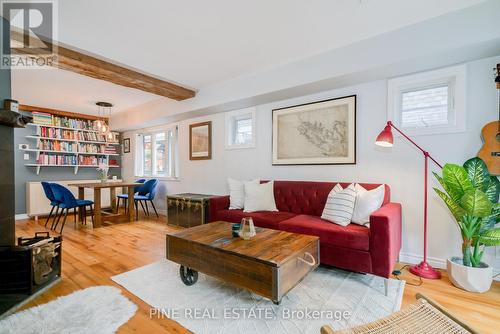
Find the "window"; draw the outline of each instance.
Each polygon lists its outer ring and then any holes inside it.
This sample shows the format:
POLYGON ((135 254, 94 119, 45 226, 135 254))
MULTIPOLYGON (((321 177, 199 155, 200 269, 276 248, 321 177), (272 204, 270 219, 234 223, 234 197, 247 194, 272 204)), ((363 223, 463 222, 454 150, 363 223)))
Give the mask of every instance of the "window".
POLYGON ((175 128, 136 135, 136 176, 148 176, 174 178, 178 177, 178 168, 176 167, 177 143, 178 128, 176 126, 175 128))
POLYGON ((454 132, 460 132, 465 130, 465 66, 455 66, 449 68, 391 79, 388 82, 388 117, 393 120, 395 124, 409 134, 413 135, 436 134, 454 132))
POLYGON ((227 112, 225 117, 226 121, 226 149, 250 148, 255 147, 255 108, 248 108, 227 112))

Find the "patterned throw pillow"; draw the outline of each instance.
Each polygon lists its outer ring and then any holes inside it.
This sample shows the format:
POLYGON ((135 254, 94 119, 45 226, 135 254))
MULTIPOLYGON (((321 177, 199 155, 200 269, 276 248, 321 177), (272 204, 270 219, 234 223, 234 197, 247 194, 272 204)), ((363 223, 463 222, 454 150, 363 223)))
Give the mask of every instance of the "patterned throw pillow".
POLYGON ((343 226, 347 226, 351 221, 354 209, 356 198, 356 192, 354 184, 349 185, 346 189, 342 189, 342 188, 338 183, 332 190, 329 195, 326 203, 321 218, 339 225, 343 226))

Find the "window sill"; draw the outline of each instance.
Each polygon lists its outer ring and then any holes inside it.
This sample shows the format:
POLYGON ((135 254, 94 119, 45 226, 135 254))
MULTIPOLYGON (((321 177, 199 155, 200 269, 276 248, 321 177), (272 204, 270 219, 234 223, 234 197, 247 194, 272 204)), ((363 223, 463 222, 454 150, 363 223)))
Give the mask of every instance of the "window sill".
POLYGON ((137 176, 137 175, 133 177, 135 178, 154 179, 156 179, 160 181, 174 181, 179 182, 181 181, 179 177, 169 177, 151 176, 137 176))
POLYGON ((226 145, 225 149, 228 150, 248 149, 251 149, 256 147, 256 145, 254 144, 246 144, 244 145, 226 145))

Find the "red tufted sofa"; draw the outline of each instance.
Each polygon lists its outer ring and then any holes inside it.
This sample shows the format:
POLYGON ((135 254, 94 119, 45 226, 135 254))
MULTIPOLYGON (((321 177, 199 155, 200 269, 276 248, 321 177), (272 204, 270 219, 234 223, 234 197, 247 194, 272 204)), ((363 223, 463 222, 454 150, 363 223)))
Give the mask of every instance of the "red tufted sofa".
MULTIPOLYGON (((370 216, 370 227, 351 224, 345 227, 325 221, 320 218, 329 193, 336 183, 326 182, 286 181, 274 181, 274 194, 278 212, 261 212, 245 213, 241 210, 229 210, 229 196, 221 196, 213 197, 210 201, 210 221, 240 222, 243 217, 252 217, 256 226, 304 234, 314 235, 320 237, 320 255, 321 263, 357 272, 370 273, 384 277, 389 277, 397 260, 401 245, 401 204, 390 202, 390 187, 385 184, 385 197, 382 207, 370 216)), ((364 188, 370 190, 381 185, 360 183, 364 188)), ((350 183, 340 183, 345 189, 350 183)))

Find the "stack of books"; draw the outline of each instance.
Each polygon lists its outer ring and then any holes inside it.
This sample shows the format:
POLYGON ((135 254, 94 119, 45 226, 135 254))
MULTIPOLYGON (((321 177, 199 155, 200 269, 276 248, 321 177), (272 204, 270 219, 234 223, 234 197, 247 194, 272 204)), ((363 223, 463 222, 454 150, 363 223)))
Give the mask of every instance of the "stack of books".
POLYGON ((117 152, 116 147, 114 146, 109 145, 105 145, 104 152, 104 153, 109 154, 116 154, 117 152))
POLYGON ((33 111, 35 112, 32 112, 33 119, 33 123, 35 124, 42 125, 46 125, 51 126, 53 125, 52 120, 52 115, 48 113, 39 112, 33 111))

